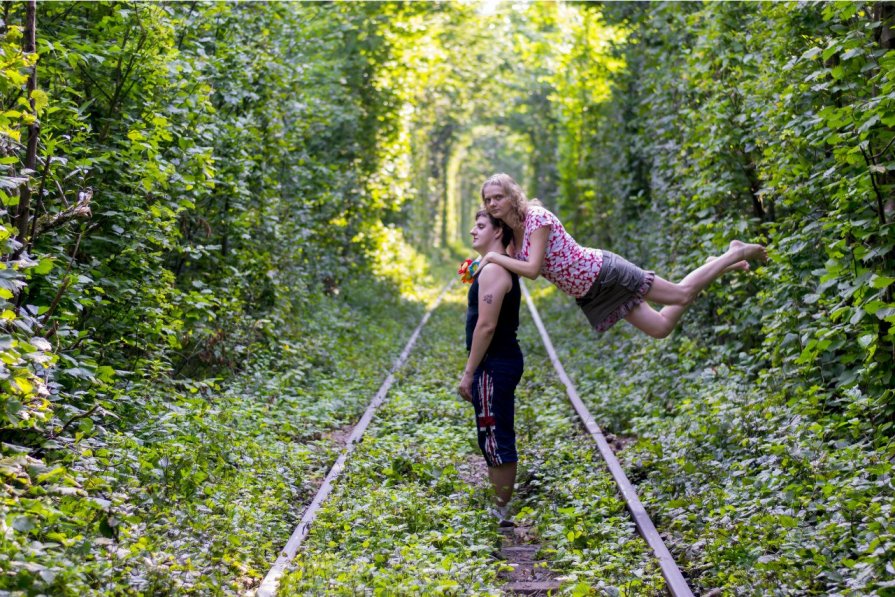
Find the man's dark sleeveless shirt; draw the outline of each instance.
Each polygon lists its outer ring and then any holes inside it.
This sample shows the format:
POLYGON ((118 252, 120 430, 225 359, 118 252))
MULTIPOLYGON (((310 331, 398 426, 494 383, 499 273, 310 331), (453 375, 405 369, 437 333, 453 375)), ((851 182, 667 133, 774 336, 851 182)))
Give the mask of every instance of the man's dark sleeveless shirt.
MULTIPOLYGON (((504 296, 495 332, 485 356, 500 358, 520 358, 522 354, 516 336, 519 323, 519 312, 521 297, 519 278, 517 274, 510 272, 512 280, 512 289, 504 296)), ((476 276, 468 292, 468 304, 466 324, 466 340, 467 352, 471 349, 473 333, 478 320, 478 308, 479 278, 476 276)))

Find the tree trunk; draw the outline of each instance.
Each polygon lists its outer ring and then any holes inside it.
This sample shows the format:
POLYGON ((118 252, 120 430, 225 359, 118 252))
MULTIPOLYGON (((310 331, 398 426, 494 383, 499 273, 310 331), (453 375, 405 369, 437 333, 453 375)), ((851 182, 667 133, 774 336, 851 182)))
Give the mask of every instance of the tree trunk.
MULTIPOLYGON (((36 168, 37 156, 37 147, 39 132, 39 124, 36 118, 34 98, 31 96, 37 87, 36 60, 26 84, 28 101, 35 119, 27 131, 27 146, 24 164, 25 169, 32 171, 25 173, 29 178, 36 168)), ((20 189, 20 200, 17 215, 17 239, 24 245, 30 217, 31 192, 30 183, 25 183, 20 189)), ((24 29, 23 51, 27 54, 32 54, 36 52, 36 0, 27 0, 24 29)))

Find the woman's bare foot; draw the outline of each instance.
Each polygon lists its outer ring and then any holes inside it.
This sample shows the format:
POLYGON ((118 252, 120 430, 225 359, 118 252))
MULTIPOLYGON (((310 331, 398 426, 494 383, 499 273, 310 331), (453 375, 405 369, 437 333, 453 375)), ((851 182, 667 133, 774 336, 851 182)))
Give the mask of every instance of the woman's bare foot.
POLYGON ((741 260, 751 260, 753 259, 764 262, 768 259, 765 247, 759 244, 754 244, 744 243, 738 240, 734 240, 730 242, 728 251, 740 251, 739 255, 741 260))
MULTIPOLYGON (((750 266, 748 262, 743 260, 729 266, 722 271, 725 273, 735 271, 750 271, 750 266)), ((715 256, 711 256, 706 259, 706 264, 719 258, 715 256)))

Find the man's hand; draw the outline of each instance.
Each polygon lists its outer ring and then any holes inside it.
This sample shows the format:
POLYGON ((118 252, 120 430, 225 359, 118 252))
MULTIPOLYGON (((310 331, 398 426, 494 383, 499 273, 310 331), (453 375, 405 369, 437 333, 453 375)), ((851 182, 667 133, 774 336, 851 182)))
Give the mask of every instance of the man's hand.
POLYGON ((458 387, 458 392, 465 401, 472 402, 472 390, 473 378, 472 374, 463 373, 465 374, 461 377, 460 383, 458 387))

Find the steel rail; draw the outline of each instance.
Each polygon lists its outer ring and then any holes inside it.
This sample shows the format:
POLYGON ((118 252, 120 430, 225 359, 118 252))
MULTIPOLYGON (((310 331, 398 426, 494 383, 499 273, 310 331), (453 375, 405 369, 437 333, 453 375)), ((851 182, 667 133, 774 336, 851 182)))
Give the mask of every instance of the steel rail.
POLYGON ((300 545, 308 535, 310 527, 323 503, 333 489, 334 482, 343 471, 348 457, 360 440, 378 408, 384 400, 395 378, 395 374, 405 363, 419 336, 422 329, 447 292, 455 284, 452 279, 442 290, 434 302, 427 310, 382 384, 348 438, 345 447, 332 467, 300 521, 256 592, 256 597, 273 597, 276 593, 280 580, 288 565, 295 556, 300 545))
POLYGON ((550 358, 559 377, 566 387, 568 396, 583 424, 594 440, 612 475, 634 520, 636 527, 653 551, 658 561, 669 591, 675 597, 694 597, 692 592, 678 567, 651 520, 599 427, 578 394, 573 383, 566 373, 558 357, 526 285, 522 282, 521 286, 530 312, 550 358))

